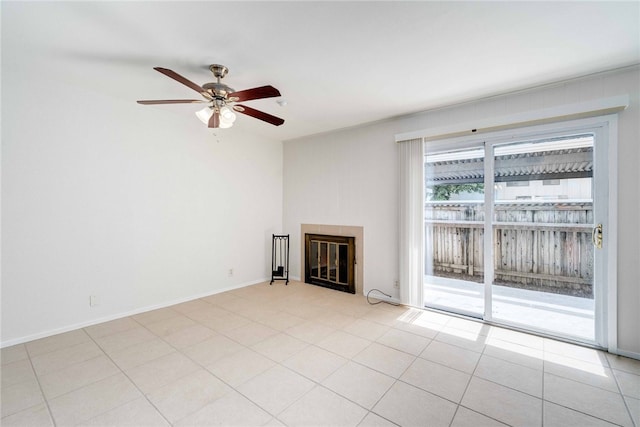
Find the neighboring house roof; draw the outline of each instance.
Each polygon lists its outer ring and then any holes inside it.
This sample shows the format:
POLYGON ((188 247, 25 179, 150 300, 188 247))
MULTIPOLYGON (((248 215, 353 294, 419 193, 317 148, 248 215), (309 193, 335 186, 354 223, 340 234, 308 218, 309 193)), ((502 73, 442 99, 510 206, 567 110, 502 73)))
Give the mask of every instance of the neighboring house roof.
MULTIPOLYGON (((581 178, 593 176, 593 138, 582 138, 560 143, 555 142, 554 149, 549 151, 550 146, 538 145, 542 150, 531 149, 521 150, 516 146, 497 149, 494 166, 496 182, 531 180, 543 179, 581 178)), ((465 158, 458 153, 447 154, 427 155, 425 166, 425 177, 427 185, 450 184, 480 183, 484 182, 484 161, 482 157, 482 150, 474 150, 465 158), (430 158, 437 161, 429 162, 430 158)))

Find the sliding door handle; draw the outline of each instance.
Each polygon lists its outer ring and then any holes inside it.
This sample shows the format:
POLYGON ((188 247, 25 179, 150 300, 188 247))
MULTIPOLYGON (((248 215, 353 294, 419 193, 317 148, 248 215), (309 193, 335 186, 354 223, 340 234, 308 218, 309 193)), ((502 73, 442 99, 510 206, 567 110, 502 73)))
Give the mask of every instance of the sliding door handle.
POLYGON ((592 241, 594 246, 599 249, 602 249, 603 237, 603 228, 602 224, 598 224, 593 228, 592 233, 592 241))

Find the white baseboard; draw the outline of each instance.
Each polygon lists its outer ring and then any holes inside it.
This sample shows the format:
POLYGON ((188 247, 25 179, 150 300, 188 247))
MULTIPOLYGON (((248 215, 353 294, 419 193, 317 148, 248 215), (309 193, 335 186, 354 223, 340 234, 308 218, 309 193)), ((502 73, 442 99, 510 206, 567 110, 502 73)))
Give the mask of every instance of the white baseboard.
POLYGON ((78 323, 25 336, 4 341, 0 341, 0 348, 3 348, 63 333, 106 322, 154 310, 163 308, 182 303, 205 297, 232 290, 270 281, 270 278, 264 278, 258 280, 239 284, 208 292, 157 304, 136 309, 127 312, 123 312, 95 319, 85 322, 78 323))

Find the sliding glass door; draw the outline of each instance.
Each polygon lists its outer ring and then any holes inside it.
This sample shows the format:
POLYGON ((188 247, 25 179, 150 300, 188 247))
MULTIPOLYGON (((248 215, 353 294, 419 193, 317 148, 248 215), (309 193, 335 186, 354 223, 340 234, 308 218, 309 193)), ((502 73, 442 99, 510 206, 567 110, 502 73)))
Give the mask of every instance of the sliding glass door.
POLYGON ((482 318, 484 311, 484 275, 482 266, 483 262, 484 234, 484 147, 454 151, 444 151, 427 154, 425 160, 425 271, 424 294, 427 305, 431 307, 482 318))
POLYGON ((590 342, 595 340, 594 270, 595 264, 592 232, 595 225, 593 207, 594 133, 529 140, 494 146, 491 152, 494 158, 492 234, 494 253, 494 275, 492 285, 492 319, 497 321, 571 337, 590 342))
POLYGON ((605 273, 606 247, 602 245, 602 232, 607 222, 607 175, 603 173, 607 159, 606 129, 602 126, 574 124, 547 126, 492 136, 482 140, 463 141, 465 149, 452 149, 462 143, 458 140, 425 146, 425 236, 425 267, 424 290, 425 306, 477 317, 493 322, 592 344, 604 344, 605 273))

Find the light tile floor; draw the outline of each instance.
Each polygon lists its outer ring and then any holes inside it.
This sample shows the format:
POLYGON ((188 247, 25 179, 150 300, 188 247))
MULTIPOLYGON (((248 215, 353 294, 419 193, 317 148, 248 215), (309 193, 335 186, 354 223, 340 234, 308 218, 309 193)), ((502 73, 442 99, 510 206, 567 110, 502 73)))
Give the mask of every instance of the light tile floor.
POLYGON ((260 284, 2 349, 1 426, 168 426, 235 426, 504 426, 631 426, 640 424, 640 361, 434 312, 387 305, 369 305, 364 298, 297 282, 260 284))

